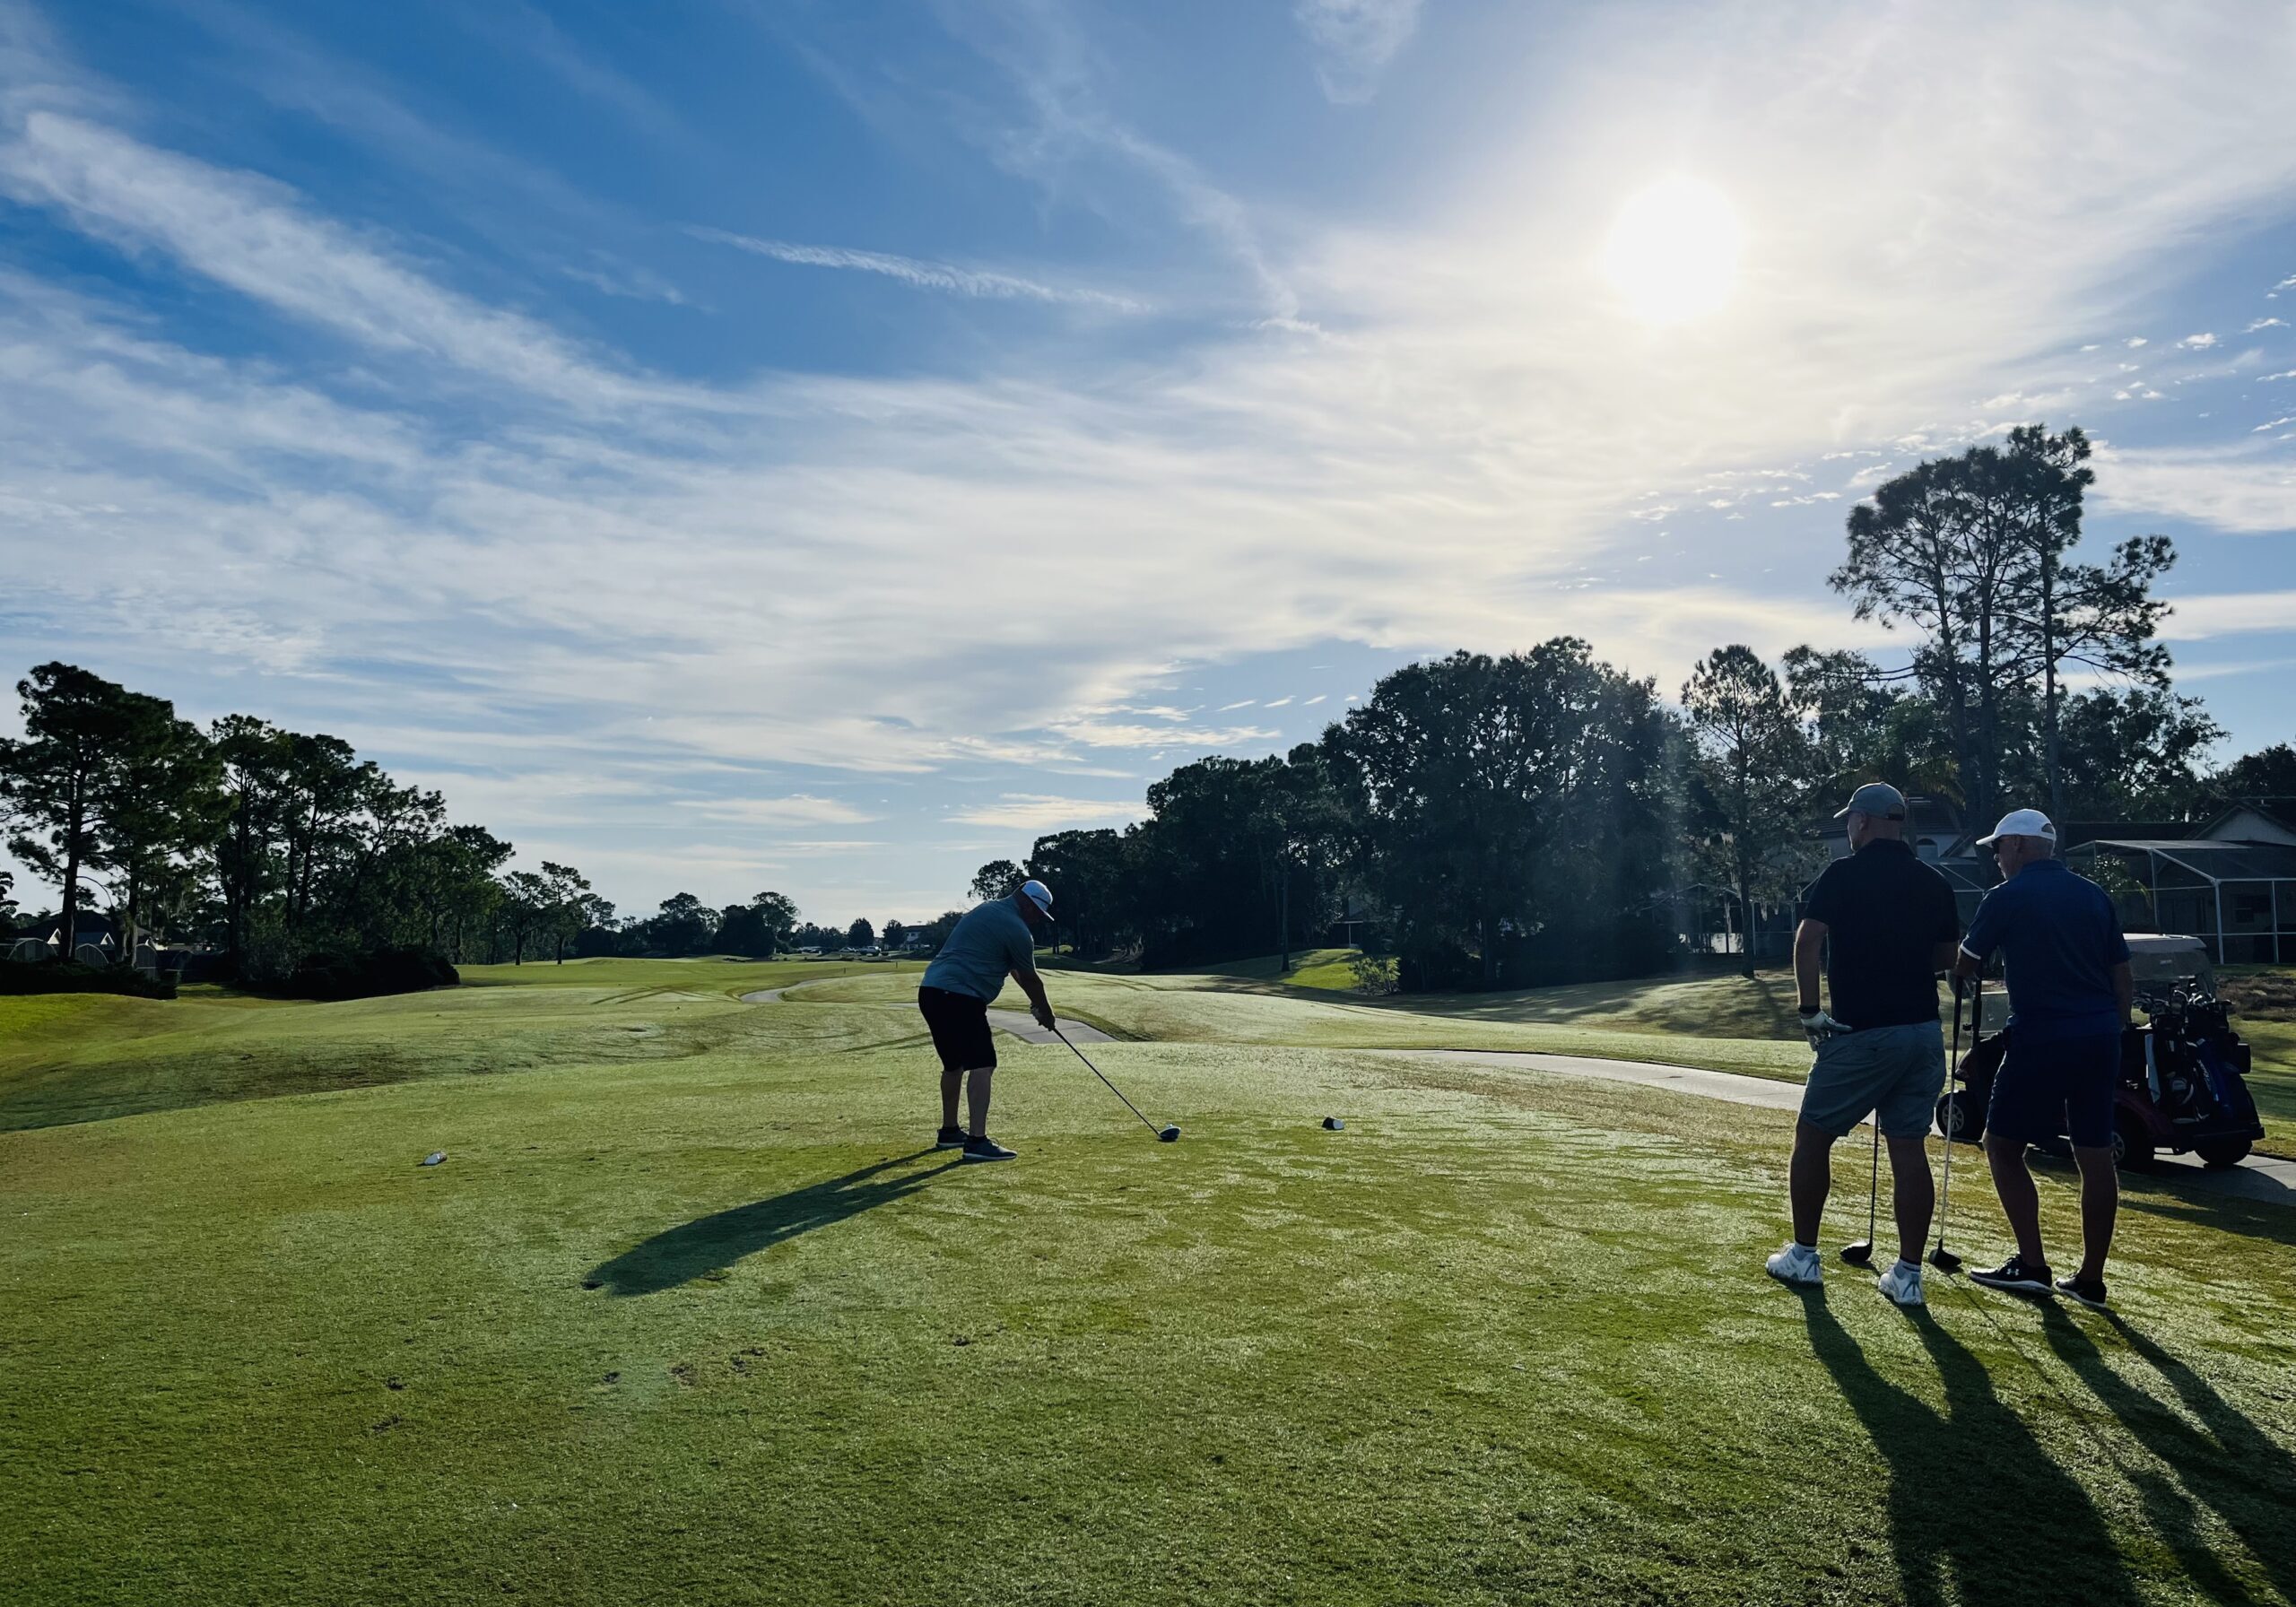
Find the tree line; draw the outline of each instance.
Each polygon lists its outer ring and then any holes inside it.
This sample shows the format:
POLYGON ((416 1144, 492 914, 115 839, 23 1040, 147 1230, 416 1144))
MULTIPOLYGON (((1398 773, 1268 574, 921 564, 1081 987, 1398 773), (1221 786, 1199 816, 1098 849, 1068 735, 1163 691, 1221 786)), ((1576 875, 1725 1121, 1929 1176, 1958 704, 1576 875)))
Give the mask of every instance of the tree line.
MULTIPOLYGON (((204 729, 178 717, 169 701, 130 690, 75 665, 50 662, 18 683, 24 735, 0 741, 0 821, 11 855, 57 890, 57 908, 30 924, 42 935, 57 929, 64 957, 76 953, 87 913, 104 909, 129 953, 142 936, 213 942, 228 977, 256 985, 283 984, 325 955, 333 960, 416 950, 457 963, 561 960, 574 954, 728 952, 768 957, 795 945, 804 931, 795 902, 770 890, 720 910, 681 892, 650 916, 622 919, 576 867, 544 860, 538 869, 508 869, 514 846, 482 826, 449 822, 441 794, 400 784, 337 736, 290 732, 248 715, 226 715, 204 729)), ((0 915, 15 929, 11 877, 0 872, 0 915)))
POLYGON ((1396 671, 1318 740, 1267 760, 1207 759, 1178 769, 1147 789, 1148 818, 1124 830, 1066 831, 1038 838, 1026 860, 984 865, 973 891, 991 897, 1033 873, 1055 886, 1065 931, 1083 952, 1135 951, 1150 967, 1192 965, 1319 942, 1352 913, 1399 957, 1405 987, 1512 985, 1647 972, 1676 957, 1694 905, 1748 934, 1764 904, 1793 896, 1825 852, 1811 829, 1866 779, 1952 800, 1970 821, 1989 823, 2010 801, 2040 803, 2058 821, 2192 818, 2231 796, 2296 795, 2296 752, 2282 743, 2210 773, 2205 756, 2223 734, 2198 700, 2175 692, 2153 585, 2176 560, 2167 537, 2136 536, 2094 563, 2075 560, 2092 448, 2081 431, 2030 427, 1891 479, 1848 517, 1848 556, 1830 581, 1857 614, 1907 635, 1907 667, 1890 671, 1865 653, 1796 647, 1773 665, 1744 643, 1719 647, 1696 664, 1674 706, 1570 636, 1501 656, 1463 652, 1396 671))

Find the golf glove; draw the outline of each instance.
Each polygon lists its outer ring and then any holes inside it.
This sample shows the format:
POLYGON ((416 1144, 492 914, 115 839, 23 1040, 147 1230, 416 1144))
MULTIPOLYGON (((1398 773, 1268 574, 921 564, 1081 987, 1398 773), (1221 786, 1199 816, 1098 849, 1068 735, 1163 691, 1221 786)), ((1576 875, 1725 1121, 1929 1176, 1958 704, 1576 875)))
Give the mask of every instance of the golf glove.
POLYGON ((1048 1030, 1055 1029, 1055 1015, 1051 1009, 1048 1006, 1032 1007, 1032 1012, 1039 1025, 1048 1030))
POLYGON ((1813 1050, 1819 1048, 1831 1038, 1851 1031, 1851 1028, 1837 1020, 1823 1009, 1811 1009, 1799 1012, 1799 1019, 1809 1045, 1813 1050))

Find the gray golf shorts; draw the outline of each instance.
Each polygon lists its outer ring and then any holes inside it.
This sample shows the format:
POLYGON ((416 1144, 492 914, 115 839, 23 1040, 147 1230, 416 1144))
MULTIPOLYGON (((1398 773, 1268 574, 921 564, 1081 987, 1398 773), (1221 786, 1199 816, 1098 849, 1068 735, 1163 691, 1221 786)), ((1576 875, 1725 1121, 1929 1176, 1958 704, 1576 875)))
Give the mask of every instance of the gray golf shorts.
POLYGON ((1837 1139, 1846 1135, 1872 1113, 1882 1133, 1891 1138, 1914 1138, 1926 1133, 1945 1080, 1945 1055, 1941 1026, 1934 1021, 1854 1031, 1831 1038, 1818 1049, 1799 1113, 1802 1120, 1837 1139))

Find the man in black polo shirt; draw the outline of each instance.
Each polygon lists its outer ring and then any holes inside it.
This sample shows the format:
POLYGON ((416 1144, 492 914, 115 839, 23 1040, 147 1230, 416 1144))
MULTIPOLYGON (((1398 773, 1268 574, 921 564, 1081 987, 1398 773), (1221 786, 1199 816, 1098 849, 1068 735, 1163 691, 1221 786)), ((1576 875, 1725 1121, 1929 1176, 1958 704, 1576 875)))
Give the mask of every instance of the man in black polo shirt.
POLYGON ((1925 1141, 1946 1071, 1935 977, 1952 961, 1960 930, 1952 888, 1902 840, 1906 802, 1896 787, 1874 782, 1859 787, 1839 818, 1845 821, 1852 855, 1832 862, 1805 893, 1805 915, 1796 934, 1795 956, 1801 1021, 1816 1055, 1802 1103, 1788 1175, 1794 1239, 1767 1260, 1769 1273, 1791 1285, 1816 1285, 1823 1275, 1817 1248, 1822 1213, 1830 1188, 1831 1146, 1872 1113, 1890 1151, 1900 1253, 1878 1282, 1882 1293, 1902 1306, 1923 1304, 1920 1256, 1935 1201, 1925 1141), (1818 982, 1822 945, 1831 1010, 1821 1009, 1818 982))

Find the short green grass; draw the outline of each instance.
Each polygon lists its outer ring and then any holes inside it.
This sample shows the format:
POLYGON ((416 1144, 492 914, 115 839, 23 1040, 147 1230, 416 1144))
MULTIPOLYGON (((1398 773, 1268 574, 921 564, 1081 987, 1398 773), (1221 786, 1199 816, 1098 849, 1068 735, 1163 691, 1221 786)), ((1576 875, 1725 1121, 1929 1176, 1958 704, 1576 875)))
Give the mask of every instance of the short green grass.
MULTIPOLYGON (((1095 1059, 1184 1140, 1158 1146, 1061 1049, 1005 1046, 997 1129, 1025 1153, 1009 1168, 958 1168, 927 1148, 935 1077, 911 1011, 822 997, 869 984, 831 981, 783 1005, 744 1006, 661 967, 638 995, 542 982, 370 1003, 239 1010, 238 1032, 274 1034, 277 1064, 363 1038, 447 1055, 447 1074, 0 1134, 0 1473, 9 1492, 0 1576, 27 1603, 1065 1603, 2296 1601, 2296 1213, 2138 1182, 2126 1209, 2111 1320, 1941 1286, 1930 1314, 1908 1320, 1839 1267, 1824 1298, 1796 1298, 1757 1270, 1780 1235, 1784 1134, 1777 1114, 1614 1085, 1274 1044, 1118 1043, 1095 1059), (522 1064, 467 1076, 453 1048, 496 1034, 522 1064), (635 1055, 600 1029, 650 1026, 674 1048, 635 1055)), ((1985 1192, 1956 1179, 1956 1238, 1974 1255, 2002 1247, 1985 1192)), ((1862 1157, 1845 1151, 1831 1241, 1857 1230, 1862 1157)), ((92 1018, 54 1011, 25 1027, 57 1055, 92 1018)), ((1295 1001, 1198 993, 1226 1023, 1295 1001)), ((2072 1232, 2072 1190, 2057 1172, 2042 1183, 2057 1241, 2072 1232)), ((124 1038, 161 1077, 167 1033, 124 1038)))

